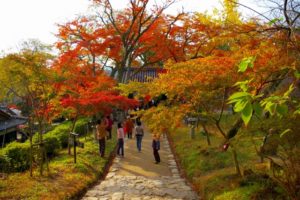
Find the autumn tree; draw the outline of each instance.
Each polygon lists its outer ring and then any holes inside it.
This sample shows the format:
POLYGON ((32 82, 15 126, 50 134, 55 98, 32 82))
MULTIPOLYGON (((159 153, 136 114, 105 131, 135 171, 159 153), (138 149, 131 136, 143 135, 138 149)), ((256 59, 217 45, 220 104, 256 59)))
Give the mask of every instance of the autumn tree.
MULTIPOLYGON (((185 55, 192 55, 195 51, 197 56, 187 56, 182 60, 177 63, 173 61, 165 64, 166 74, 162 74, 159 78, 150 84, 148 90, 152 96, 157 96, 160 94, 166 94, 168 99, 165 105, 165 109, 172 113, 173 118, 178 115, 182 119, 184 115, 196 113, 201 115, 207 118, 216 125, 217 129, 224 139, 224 143, 233 147, 232 141, 239 131, 243 126, 243 121, 249 121, 252 111, 247 103, 235 106, 234 109, 237 113, 245 108, 243 115, 228 129, 224 129, 220 124, 225 109, 228 108, 227 99, 236 89, 233 85, 238 82, 241 87, 245 87, 243 80, 247 79, 251 80, 250 88, 256 88, 256 92, 252 90, 251 94, 259 96, 263 93, 269 96, 274 92, 273 88, 281 81, 290 76, 293 71, 286 68, 293 65, 297 61, 297 57, 295 53, 296 47, 288 46, 282 44, 285 29, 282 33, 269 32, 266 30, 273 30, 273 24, 267 24, 263 22, 259 24, 253 20, 243 22, 239 19, 236 6, 237 1, 226 1, 225 17, 208 21, 210 17, 204 17, 200 14, 196 14, 193 20, 187 21, 193 29, 185 29, 188 30, 194 30, 186 34, 190 38, 198 38, 198 40, 190 40, 192 45, 187 45, 188 53, 185 55), (248 63, 253 67, 246 73, 242 73, 248 63), (179 112, 170 111, 176 107, 179 112), (218 27, 215 29, 209 29, 209 27, 218 27), (204 24, 209 21, 209 25, 204 24)), ((233 152, 238 173, 241 174, 239 167, 235 149, 233 148, 233 152)), ((173 29, 174 35, 178 34, 176 38, 180 35, 181 28, 177 26, 177 29, 173 29)), ((157 114, 156 110, 165 110, 161 108, 154 108, 150 111, 157 114)), ((180 120, 173 120, 176 124, 180 120)))
POLYGON ((32 176, 32 148, 33 144, 32 137, 36 129, 34 125, 36 123, 38 124, 37 131, 39 135, 38 140, 40 167, 40 173, 42 176, 43 170, 43 164, 45 159, 47 159, 44 148, 43 134, 46 130, 47 125, 52 116, 51 115, 52 106, 51 101, 54 95, 51 85, 53 80, 49 64, 53 57, 52 55, 48 53, 49 49, 48 47, 36 41, 30 41, 23 44, 23 49, 18 53, 8 54, 0 60, 0 71, 1 69, 0 82, 1 92, 8 95, 2 96, 1 97, 6 99, 17 98, 23 106, 23 113, 28 117, 30 146, 31 154, 31 166, 30 171, 32 176))
POLYGON ((113 77, 118 73, 118 81, 122 81, 124 70, 133 67, 131 66, 143 67, 161 64, 170 54, 170 52, 166 53, 160 47, 158 37, 160 34, 164 38, 170 40, 168 37, 173 27, 181 14, 177 17, 167 17, 162 13, 177 0, 169 0, 165 1, 161 4, 156 4, 151 7, 150 1, 130 0, 127 8, 120 11, 115 10, 112 6, 109 0, 103 1, 94 1, 95 12, 92 16, 81 17, 71 22, 59 26, 59 30, 57 47, 64 53, 76 51, 80 53, 80 58, 89 60, 93 69, 100 68, 111 68, 111 76, 113 77))
MULTIPOLYGON (((137 102, 120 95, 118 93, 114 88, 116 82, 111 78, 101 69, 94 70, 90 65, 89 61, 81 59, 78 52, 68 53, 70 54, 61 54, 53 65, 56 77, 56 81, 54 85, 55 90, 57 93, 56 104, 60 111, 66 114, 73 120, 73 124, 71 128, 70 133, 74 131, 75 125, 78 118, 84 116, 92 116, 99 113, 103 116, 111 113, 114 108, 117 108, 125 110, 133 107, 137 105, 137 102)), ((68 145, 70 155, 70 142, 68 145)))
MULTIPOLYGON (((235 111, 241 114, 240 124, 244 122, 246 125, 255 117, 265 122, 270 115, 273 119, 282 121, 282 123, 273 124, 269 126, 265 124, 266 127, 276 129, 280 134, 280 140, 277 154, 280 160, 283 162, 280 174, 273 173, 273 178, 284 188, 291 199, 296 199, 299 195, 299 189, 297 189, 300 179, 299 165, 300 161, 294 155, 299 153, 298 125, 296 125, 299 117, 299 48, 299 39, 300 35, 299 28, 299 13, 296 8, 300 3, 296 1, 269 1, 269 3, 275 5, 272 9, 272 15, 268 16, 258 13, 263 18, 269 22, 252 30, 254 32, 264 33, 260 36, 265 38, 264 43, 267 42, 268 47, 273 46, 275 49, 269 52, 271 58, 257 61, 257 55, 261 56, 262 53, 243 58, 239 65, 239 71, 247 75, 243 77, 243 81, 236 83, 238 91, 230 96, 229 103, 233 103, 235 111), (266 78, 261 78, 260 82, 248 75, 262 66, 267 66, 271 64, 262 74, 266 78), (271 71, 275 72, 266 76, 271 71), (266 113, 265 117, 262 113, 266 113)), ((238 132, 232 131, 232 138, 238 132)), ((268 158, 273 162, 274 158, 268 158)), ((266 53, 267 48, 263 51, 266 53)))

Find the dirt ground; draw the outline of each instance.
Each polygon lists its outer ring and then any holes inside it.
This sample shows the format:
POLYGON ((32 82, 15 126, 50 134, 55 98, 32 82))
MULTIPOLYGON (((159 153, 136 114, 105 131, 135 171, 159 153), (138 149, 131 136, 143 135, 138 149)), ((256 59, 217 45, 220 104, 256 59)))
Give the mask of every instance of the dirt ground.
POLYGON ((160 142, 161 140, 161 148, 159 152, 161 159, 161 163, 155 164, 152 147, 152 135, 146 129, 142 142, 142 150, 140 153, 137 149, 136 144, 136 138, 128 139, 126 135, 125 141, 124 158, 121 157, 120 168, 116 175, 131 176, 129 175, 138 176, 152 177, 165 176, 172 176, 171 172, 168 166, 167 159, 167 152, 164 148, 164 143, 166 138, 161 137, 160 142))

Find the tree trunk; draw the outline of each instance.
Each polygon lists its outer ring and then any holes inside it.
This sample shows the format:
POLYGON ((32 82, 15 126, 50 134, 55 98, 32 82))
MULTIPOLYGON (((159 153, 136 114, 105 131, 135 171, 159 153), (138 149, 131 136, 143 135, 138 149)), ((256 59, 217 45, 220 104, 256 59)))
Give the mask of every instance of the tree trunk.
POLYGON ((33 122, 32 124, 31 120, 29 120, 29 133, 30 149, 30 175, 32 178, 33 174, 33 143, 32 139, 33 135, 33 122))
POLYGON ((123 81, 125 82, 126 80, 123 80, 123 75, 124 75, 125 69, 121 67, 121 68, 118 69, 118 78, 117 79, 119 83, 123 83, 123 81))
POLYGON ((117 72, 117 68, 112 68, 112 70, 110 76, 110 77, 115 78, 116 72, 117 72))
POLYGON ((43 122, 39 121, 39 145, 40 149, 39 147, 40 163, 40 173, 41 177, 43 175, 43 171, 44 157, 44 151, 43 136, 43 132, 42 123, 43 122))
POLYGON ((239 130, 242 126, 243 125, 243 121, 241 117, 235 122, 235 123, 232 128, 228 131, 226 135, 226 139, 228 140, 236 136, 239 130))
POLYGON ((240 171, 240 167, 237 157, 237 153, 234 147, 231 145, 232 149, 232 153, 235 165, 236 171, 236 173, 240 176, 242 176, 241 169, 240 171))
POLYGON ((75 128, 75 125, 77 121, 77 116, 76 116, 73 121, 72 127, 69 133, 68 138, 68 154, 71 155, 71 146, 70 142, 71 138, 71 132, 73 132, 75 128))
POLYGON ((201 123, 202 127, 205 132, 208 146, 212 145, 211 144, 209 133, 207 130, 206 125, 203 123, 201 123))
POLYGON ((93 75, 95 78, 96 74, 96 59, 94 54, 92 54, 92 67, 93 75))

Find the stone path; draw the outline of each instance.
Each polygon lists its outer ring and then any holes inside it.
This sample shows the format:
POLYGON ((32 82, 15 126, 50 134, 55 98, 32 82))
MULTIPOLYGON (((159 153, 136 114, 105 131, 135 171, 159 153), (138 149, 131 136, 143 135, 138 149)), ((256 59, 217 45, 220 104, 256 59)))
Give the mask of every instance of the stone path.
POLYGON ((164 200, 176 200, 174 199, 195 200, 200 199, 194 191, 186 184, 185 180, 180 177, 174 157, 171 152, 167 138, 161 138, 161 147, 160 154, 162 162, 159 164, 155 164, 151 145, 152 140, 150 134, 146 133, 143 139, 142 148, 142 152, 138 152, 136 148, 135 139, 125 139, 125 156, 115 158, 109 172, 104 180, 89 190, 81 200, 164 200))

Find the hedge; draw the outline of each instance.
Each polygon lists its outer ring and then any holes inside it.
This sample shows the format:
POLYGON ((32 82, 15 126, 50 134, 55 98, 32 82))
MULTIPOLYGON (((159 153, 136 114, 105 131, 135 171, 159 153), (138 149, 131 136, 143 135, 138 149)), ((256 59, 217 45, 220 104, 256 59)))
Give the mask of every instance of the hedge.
POLYGON ((50 135, 54 137, 58 140, 60 148, 66 148, 68 145, 68 133, 70 130, 71 126, 71 122, 69 121, 61 124, 56 127, 51 131, 46 134, 46 135, 50 136, 50 135))
MULTIPOLYGON (((4 148, 0 150, 0 170, 3 172, 20 172, 28 169, 30 164, 30 144, 28 140, 24 143, 13 142, 9 144, 4 148)), ((67 147, 68 143, 68 133, 72 125, 71 121, 67 121, 57 126, 52 130, 47 133, 43 136, 45 143, 45 148, 47 156, 51 157, 55 156, 59 149, 67 147)), ((87 118, 77 120, 75 128, 75 132, 83 135, 86 131, 86 125, 88 121, 87 118)), ((39 135, 35 134, 33 138, 33 142, 37 144, 39 135)))
POLYGON ((8 144, 5 148, 1 150, 0 157, 0 162, 0 166, 3 171, 15 172, 19 172, 24 171, 28 169, 30 165, 30 147, 29 143, 25 143, 11 142, 13 143, 8 144))
POLYGON ((89 119, 87 118, 81 118, 83 119, 79 119, 76 123, 74 132, 79 134, 80 135, 84 135, 86 132, 87 127, 86 126, 89 121, 89 119))

